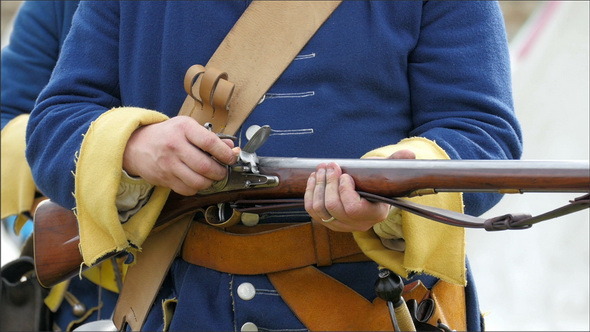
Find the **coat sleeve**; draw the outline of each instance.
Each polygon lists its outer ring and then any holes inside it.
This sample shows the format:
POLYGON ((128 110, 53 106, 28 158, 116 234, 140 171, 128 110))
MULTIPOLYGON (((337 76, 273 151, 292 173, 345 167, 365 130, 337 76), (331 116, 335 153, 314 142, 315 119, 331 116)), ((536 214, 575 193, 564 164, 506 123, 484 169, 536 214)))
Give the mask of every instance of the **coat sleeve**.
MULTIPOLYGON (((519 159, 522 152, 522 139, 520 127, 515 115, 513 107, 509 53, 502 14, 496 2, 431 1, 424 3, 420 37, 417 45, 410 55, 408 74, 412 98, 414 128, 408 136, 420 136, 432 140, 447 152, 451 159, 519 159)), ((466 213, 479 215, 493 206, 502 197, 497 194, 465 194, 466 213)))
POLYGON ((57 203, 67 208, 72 208, 76 205, 73 196, 74 188, 75 158, 80 148, 83 137, 92 122, 111 108, 121 106, 117 83, 118 77, 118 40, 117 36, 118 26, 118 2, 103 2, 97 3, 89 1, 80 4, 72 21, 70 32, 64 43, 50 80, 46 87, 41 92, 31 115, 27 130, 27 146, 26 157, 31 167, 34 179, 39 189, 47 196, 57 203), (92 39, 94 42, 79 42, 92 39))
POLYGON ((20 114, 27 114, 32 111, 36 98, 48 81, 55 65, 63 42, 68 32, 78 1, 26 1, 20 8, 15 19, 13 28, 8 44, 2 49, 1 62, 1 74, 2 78, 1 93, 1 109, 2 129, 11 120, 20 114))

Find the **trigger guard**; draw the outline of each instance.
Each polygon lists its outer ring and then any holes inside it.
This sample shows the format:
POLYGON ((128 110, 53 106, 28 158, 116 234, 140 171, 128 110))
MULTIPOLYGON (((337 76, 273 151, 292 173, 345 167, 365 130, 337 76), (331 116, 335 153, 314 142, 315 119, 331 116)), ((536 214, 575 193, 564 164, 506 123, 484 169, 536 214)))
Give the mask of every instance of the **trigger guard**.
POLYGON ((219 208, 214 205, 210 205, 205 211, 205 219, 208 224, 216 227, 223 228, 230 227, 235 225, 240 222, 242 213, 232 208, 232 213, 229 219, 225 220, 220 220, 219 215, 219 208))

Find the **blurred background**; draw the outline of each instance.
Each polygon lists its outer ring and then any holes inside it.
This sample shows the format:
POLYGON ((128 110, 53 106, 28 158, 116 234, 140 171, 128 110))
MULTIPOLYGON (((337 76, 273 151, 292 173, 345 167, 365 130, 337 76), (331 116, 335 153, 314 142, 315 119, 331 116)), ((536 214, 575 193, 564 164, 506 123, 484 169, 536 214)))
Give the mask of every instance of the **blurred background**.
MULTIPOLYGON (((480 305, 486 319, 486 329, 490 331, 590 331, 589 316, 590 232, 589 227, 590 213, 586 210, 572 215, 540 223, 527 230, 490 233, 479 229, 467 231, 467 252, 477 285, 480 298, 480 305)), ((522 123, 525 146, 523 159, 579 159, 588 160, 590 136, 589 121, 589 1, 500 1, 505 20, 511 50, 515 108, 522 123)), ((513 212, 523 212, 537 215, 562 205, 577 194, 513 194, 505 196, 499 204, 482 217, 490 217, 513 212)), ((22 1, 1 1, 1 25, 2 46, 6 45, 14 16, 22 1)), ((18 253, 2 229, 2 265, 14 259, 18 253)))
MULTIPOLYGON (((467 249, 480 295, 480 303, 490 330, 589 331, 589 212, 585 210, 568 216, 542 222, 527 230, 495 232, 467 230, 467 249)), ((548 1, 533 3, 502 1, 509 33, 512 61, 515 108, 523 128, 524 144, 523 159, 589 159, 589 1, 548 1), (511 23, 512 19, 520 21, 523 14, 527 17, 521 24, 511 23), (511 11, 518 7, 518 14, 511 11)), ((537 215, 567 203, 579 194, 538 194, 506 195, 499 204, 484 216, 491 217, 510 212, 524 212, 537 215)))

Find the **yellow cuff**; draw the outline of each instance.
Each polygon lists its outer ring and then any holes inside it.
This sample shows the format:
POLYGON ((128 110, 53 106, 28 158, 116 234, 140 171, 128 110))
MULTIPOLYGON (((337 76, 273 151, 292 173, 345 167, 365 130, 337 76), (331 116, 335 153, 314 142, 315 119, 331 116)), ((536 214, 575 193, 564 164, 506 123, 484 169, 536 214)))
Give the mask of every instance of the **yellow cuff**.
MULTIPOLYGON (((425 273, 455 284, 466 285, 465 264, 465 230, 460 227, 450 226, 427 219, 402 210, 402 225, 405 242, 405 251, 401 252, 387 249, 376 234, 373 229, 365 232, 357 232, 353 234, 359 246, 367 256, 379 264, 404 277, 408 277, 410 272, 425 273)), ((397 151, 405 149, 413 151, 418 159, 450 159, 444 150, 434 142, 422 137, 413 137, 401 141, 397 144, 379 148, 368 153, 362 158, 375 157, 387 157, 397 151)), ((462 193, 438 193, 438 194, 409 198, 409 200, 420 204, 442 208, 463 213, 462 193)))
POLYGON ((24 114, 15 118, 8 123, 1 132, 1 187, 1 218, 3 219, 12 215, 18 215, 15 225, 15 231, 19 232, 22 225, 29 219, 21 214, 30 211, 33 204, 36 188, 32 175, 31 170, 25 158, 25 148, 26 144, 25 140, 26 128, 29 118, 29 114, 24 114))
POLYGON ((143 208, 134 215, 124 224, 120 223, 116 203, 117 193, 120 185, 124 150, 130 136, 138 127, 164 121, 169 118, 161 113, 141 108, 123 107, 113 109, 103 114, 95 121, 91 125, 84 137, 76 164, 75 184, 76 214, 79 222, 80 248, 85 264, 90 266, 107 254, 127 249, 130 245, 139 248, 150 232, 169 194, 170 189, 156 186, 150 198, 143 208))

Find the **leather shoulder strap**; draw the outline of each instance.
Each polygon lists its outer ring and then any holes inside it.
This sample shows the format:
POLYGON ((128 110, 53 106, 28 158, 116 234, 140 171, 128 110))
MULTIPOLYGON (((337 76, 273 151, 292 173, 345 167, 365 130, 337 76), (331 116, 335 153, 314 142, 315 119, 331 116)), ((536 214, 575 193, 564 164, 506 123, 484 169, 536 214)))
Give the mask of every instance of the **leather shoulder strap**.
POLYGON ((192 116, 202 124, 208 122, 213 124, 213 131, 234 135, 239 128, 267 91, 324 22, 342 1, 253 1, 222 42, 205 67, 192 66, 185 78, 185 85, 188 95, 179 114, 192 116), (233 92, 232 86, 227 84, 227 80, 236 86, 233 92), (215 73, 211 75, 206 74, 210 70, 215 73))
POLYGON ((182 242, 194 217, 194 213, 179 217, 177 221, 173 222, 149 236, 144 243, 140 252, 135 257, 136 263, 128 268, 123 285, 113 312, 112 320, 119 331, 124 331, 127 325, 134 331, 140 331, 144 323, 166 275, 174 259, 178 254, 182 242))

